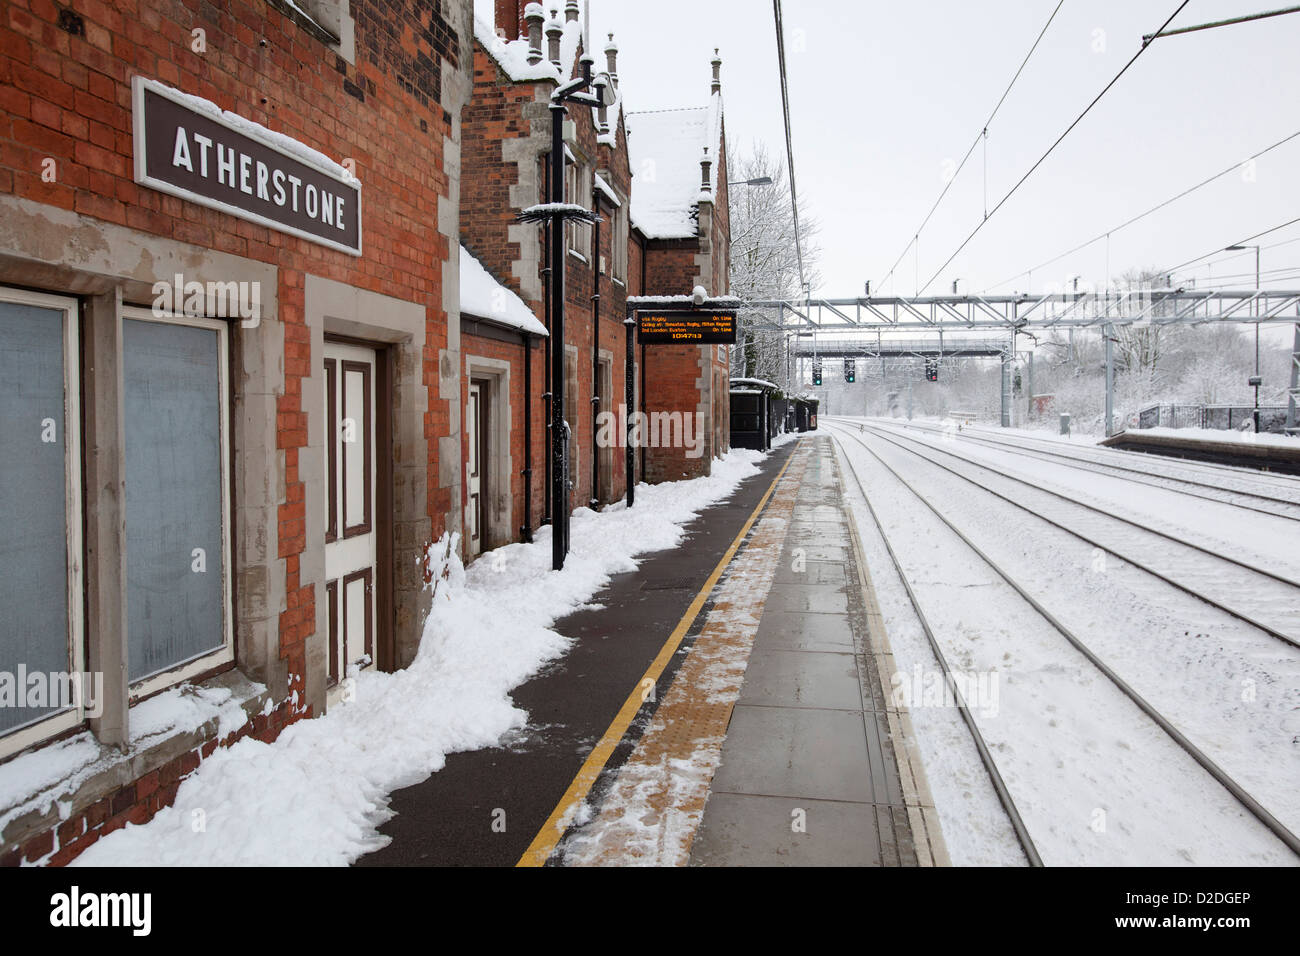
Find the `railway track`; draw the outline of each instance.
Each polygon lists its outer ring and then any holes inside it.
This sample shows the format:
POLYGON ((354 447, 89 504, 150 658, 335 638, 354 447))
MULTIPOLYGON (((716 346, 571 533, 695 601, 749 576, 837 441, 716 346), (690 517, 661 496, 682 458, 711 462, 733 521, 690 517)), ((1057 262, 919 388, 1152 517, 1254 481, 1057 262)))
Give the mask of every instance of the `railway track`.
POLYGON ((1300 635, 1284 630, 1300 622, 1300 583, 1288 577, 1108 511, 1001 470, 876 426, 866 425, 872 434, 1048 523, 1223 612, 1295 648, 1300 648, 1300 635), (967 465, 1007 480, 1085 512, 1093 526, 1080 529, 1077 515, 1072 520, 1058 513, 1053 517, 1050 507, 1031 508, 1024 502, 912 448, 911 444, 953 458, 967 465), (1148 553, 1157 542, 1166 542, 1211 559, 1220 566, 1202 567, 1197 558, 1175 554, 1165 555, 1165 561, 1176 565, 1174 570, 1154 568, 1151 561, 1137 557, 1133 552, 1148 553), (1112 534, 1104 525, 1109 519, 1138 530, 1138 538, 1146 536, 1147 541, 1130 541, 1128 548, 1104 538, 1112 534), (1254 602, 1269 611, 1268 615, 1240 609, 1223 596, 1251 591, 1254 602))
MULTIPOLYGON (((1012 439, 990 436, 966 427, 957 435, 960 439, 987 447, 1011 451, 1046 462, 1065 462, 1082 470, 1116 477, 1206 500, 1229 504, 1260 513, 1300 522, 1300 483, 1281 476, 1250 475, 1219 465, 1208 465, 1201 478, 1216 477, 1246 485, 1255 484, 1256 490, 1229 486, 1207 480, 1151 471, 1150 467, 1140 468, 1087 455, 1077 450, 1060 448, 1060 442, 1023 436, 1012 439)), ((949 430, 924 423, 909 422, 903 427, 933 434, 951 435, 949 430)), ((1202 463, 1170 462, 1161 461, 1156 464, 1195 473, 1202 463)))
MULTIPOLYGON (((1300 839, 1233 778, 1190 740, 1169 720, 1112 669, 1072 630, 1064 624, 1016 579, 982 550, 864 440, 845 426, 827 422, 842 446, 846 439, 859 445, 904 488, 917 499, 989 569, 1018 595, 1053 630, 1059 634, 1169 738, 1296 856, 1300 858, 1300 839)), ((946 657, 922 604, 908 577, 888 532, 870 499, 852 458, 847 453, 842 456, 863 498, 905 589, 912 607, 950 685, 953 679, 946 657)), ((970 711, 962 704, 962 717, 970 728, 982 761, 1027 858, 1032 862, 1042 863, 1032 838, 970 711)))

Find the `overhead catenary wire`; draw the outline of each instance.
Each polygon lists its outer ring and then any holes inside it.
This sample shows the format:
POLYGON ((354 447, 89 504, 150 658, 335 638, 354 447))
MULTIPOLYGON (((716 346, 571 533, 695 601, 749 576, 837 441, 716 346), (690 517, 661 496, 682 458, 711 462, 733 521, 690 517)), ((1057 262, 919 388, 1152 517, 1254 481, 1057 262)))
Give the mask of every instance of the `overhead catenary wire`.
POLYGON ((1159 274, 1172 274, 1188 265, 1201 261, 1226 250, 1229 245, 1244 245, 1255 239, 1259 238, 1300 222, 1300 217, 1296 217, 1285 222, 1242 239, 1220 245, 1211 251, 1201 255, 1184 261, 1174 266, 1158 270, 1159 274))
POLYGON ((1157 39, 1206 30, 1230 25, 1234 25, 1293 13, 1300 12, 1300 5, 1274 10, 1189 26, 1166 32, 1162 30, 1152 35, 1143 36, 1144 45, 1157 39))
MULTIPOLYGON (((981 220, 966 238, 917 292, 919 296, 934 282, 998 211, 1018 190, 1112 88, 1142 55, 1149 48, 1149 44, 1143 44, 1118 72, 999 201, 985 218, 981 220)), ((1188 4, 1191 0, 1183 0, 1156 33, 1160 33, 1188 4)))
POLYGON ((899 256, 884 278, 879 284, 880 289, 892 277, 909 250, 915 244, 919 244, 919 236, 959 175, 976 148, 983 140, 985 147, 984 168, 985 214, 987 218, 987 139, 988 129, 1062 6, 1065 0, 1060 0, 1038 34, 1000 98, 941 192, 919 225, 913 232, 913 237, 903 249, 899 256))
POLYGON ((800 285, 801 289, 806 288, 806 283, 801 241, 790 115, 782 13, 780 0, 773 0, 784 126, 793 224, 800 285))
MULTIPOLYGON (((1233 253, 1212 261, 1204 263, 1204 268, 1211 269, 1216 265, 1228 262, 1236 259, 1254 255, 1254 249, 1248 249, 1243 251, 1233 253)), ((1261 251, 1272 249, 1300 242, 1300 235, 1287 240, 1266 244, 1260 246, 1261 251)), ((1212 274, 1206 276, 1207 281, 1223 278, 1225 276, 1216 276, 1212 274)), ((1229 275, 1253 276, 1254 272, 1229 275)), ((1192 270, 1176 270, 1191 272, 1192 270)), ((1266 274, 1273 270, 1265 270, 1266 274)), ((1196 266, 1197 270, 1203 266, 1196 266)), ((1219 251, 1226 251, 1226 248, 1219 251)))
POLYGON ((1020 277, 1029 275, 1070 256, 1153 214, 1169 205, 1241 168, 1243 164, 1255 160, 1295 139, 1300 136, 1300 129, 1241 161, 1236 162, 1217 173, 1113 227, 1108 229, 1062 253, 998 282, 987 288, 994 290, 1011 282, 1020 277))

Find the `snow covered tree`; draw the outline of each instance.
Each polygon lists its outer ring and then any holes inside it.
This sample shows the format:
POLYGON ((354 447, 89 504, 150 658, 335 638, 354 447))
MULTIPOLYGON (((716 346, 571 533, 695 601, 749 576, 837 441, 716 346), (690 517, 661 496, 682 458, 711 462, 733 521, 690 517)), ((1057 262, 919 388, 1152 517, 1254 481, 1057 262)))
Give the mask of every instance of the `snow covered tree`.
MULTIPOLYGON (((746 301, 802 298, 795 238, 793 207, 784 166, 758 142, 749 156, 735 158, 727 173, 730 182, 771 177, 771 185, 737 186, 729 190, 731 231, 730 280, 732 294, 746 301)), ((788 335, 780 331, 778 309, 740 309, 738 339, 734 365, 737 374, 782 383, 786 380, 788 335)), ((815 289, 819 280, 814 266, 819 254, 815 242, 817 224, 800 204, 799 219, 805 278, 815 289)))

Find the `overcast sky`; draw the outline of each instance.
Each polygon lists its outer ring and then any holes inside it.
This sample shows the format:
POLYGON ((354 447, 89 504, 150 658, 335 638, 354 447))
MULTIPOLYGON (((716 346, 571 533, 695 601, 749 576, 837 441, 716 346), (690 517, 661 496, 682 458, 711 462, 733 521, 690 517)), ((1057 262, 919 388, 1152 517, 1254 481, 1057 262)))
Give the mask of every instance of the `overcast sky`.
MULTIPOLYGON (((943 176, 966 154, 1058 0, 912 0, 886 3, 843 0, 783 0, 797 184, 803 203, 820 224, 821 296, 858 296, 871 278, 873 294, 911 294, 928 281, 985 215, 984 149, 978 147, 934 215, 887 284, 885 278, 944 186, 943 176)), ((961 291, 1010 293, 1031 288, 1026 271, 1300 130, 1300 13, 1160 40, 1154 43, 926 291, 950 294, 954 277, 961 291)), ((734 159, 762 141, 774 155, 785 156, 772 0, 590 0, 598 52, 612 29, 620 46, 619 75, 628 110, 702 105, 708 97, 712 48, 721 49, 728 144, 734 159)), ((993 207, 1174 10, 1178 0, 1066 0, 987 133, 987 202, 993 207)), ((1300 216, 1300 142, 1300 136, 1257 161, 1251 177, 1238 170, 1109 238, 1109 274, 1115 279, 1128 269, 1168 268, 1300 216)), ((1262 269, 1278 288, 1300 288, 1299 224, 1263 237, 1262 269)), ((1101 286, 1108 274, 1107 243, 1103 241, 1032 274, 1035 292, 1078 275, 1101 286)), ((1182 284, 1253 287, 1254 253, 1220 255, 1180 274, 1182 284)), ((1172 26, 1195 24, 1285 6, 1271 0, 1192 0, 1172 26)), ((492 0, 475 0, 480 16, 491 17, 492 0)))

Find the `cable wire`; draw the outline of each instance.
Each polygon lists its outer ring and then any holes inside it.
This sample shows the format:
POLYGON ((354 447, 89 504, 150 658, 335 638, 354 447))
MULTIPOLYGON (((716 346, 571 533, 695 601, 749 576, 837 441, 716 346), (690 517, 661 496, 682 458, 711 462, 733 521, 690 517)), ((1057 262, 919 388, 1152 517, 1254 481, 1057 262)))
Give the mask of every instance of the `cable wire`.
POLYGON ((1288 221, 1237 241, 1228 243, 1200 256, 1187 260, 1167 269, 1158 270, 1160 274, 1172 274, 1186 266, 1210 257, 1226 250, 1228 245, 1244 245, 1255 239, 1274 232, 1300 222, 1300 216, 1288 221))
POLYGON ((919 235, 933 215, 982 139, 985 143, 985 215, 987 219, 987 156, 986 152, 988 127, 992 122, 1048 29, 1065 1, 1060 0, 1046 22, 986 121, 952 175, 945 185, 939 196, 914 232, 914 236, 904 248, 896 261, 879 285, 882 289, 892 276, 914 243, 919 242, 919 235))
MULTIPOLYGON (((989 220, 1018 190, 1024 183, 1055 150, 1149 47, 1150 43, 1144 43, 1102 90, 1070 124, 1065 130, 995 206, 991 212, 975 228, 917 293, 922 294, 944 271, 978 233, 989 220)), ((1183 0, 1156 33, 1160 33, 1188 4, 1191 0, 1183 0)))
POLYGON ((801 290, 806 288, 799 222, 790 116, 782 14, 780 0, 773 0, 783 113, 794 233, 801 290))
POLYGON ((994 290, 1019 278, 1040 270, 1073 254, 1150 215, 1197 190, 1239 169, 1243 163, 1252 161, 1300 136, 1300 131, 1296 131, 1244 160, 1233 164, 1220 172, 1192 186, 1116 226, 1110 228, 1090 239, 1052 258, 988 287, 989 290, 994 290))

